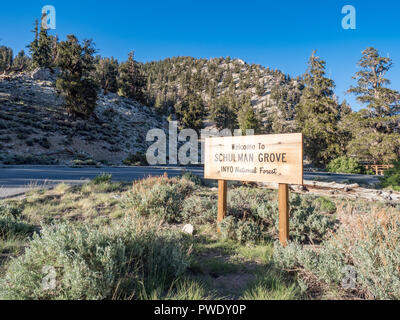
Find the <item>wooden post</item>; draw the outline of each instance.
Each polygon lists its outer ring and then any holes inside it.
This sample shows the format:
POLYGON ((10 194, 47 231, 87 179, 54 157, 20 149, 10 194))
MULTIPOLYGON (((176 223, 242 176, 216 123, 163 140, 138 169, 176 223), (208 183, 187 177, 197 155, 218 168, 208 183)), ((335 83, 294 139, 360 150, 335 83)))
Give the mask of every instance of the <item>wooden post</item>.
MULTIPOLYGON (((227 209, 227 181, 225 180, 218 180, 218 216, 217 221, 218 223, 222 221, 225 218, 227 209)), ((220 232, 220 228, 218 226, 218 232, 220 232)))
POLYGON ((279 204, 279 237, 280 243, 284 246, 286 246, 289 239, 289 206, 288 199, 289 197, 288 184, 279 184, 279 190, 278 194, 279 204))

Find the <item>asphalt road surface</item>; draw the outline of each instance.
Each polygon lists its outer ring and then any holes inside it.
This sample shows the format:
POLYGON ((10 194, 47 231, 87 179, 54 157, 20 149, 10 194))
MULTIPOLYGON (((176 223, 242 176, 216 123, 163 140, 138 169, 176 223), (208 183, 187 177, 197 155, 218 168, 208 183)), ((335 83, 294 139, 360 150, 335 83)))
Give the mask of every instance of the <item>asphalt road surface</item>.
MULTIPOLYGON (((151 176, 160 176, 166 172, 170 178, 179 175, 183 170, 190 171, 200 176, 203 176, 203 168, 199 167, 137 167, 112 167, 90 168, 74 168, 63 166, 2 166, 0 169, 0 198, 4 198, 22 194, 33 187, 51 187, 60 183, 75 184, 81 184, 88 180, 102 173, 107 173, 112 174, 112 181, 131 181, 140 179, 151 176)), ((377 176, 363 175, 341 174, 317 173, 312 173, 304 172, 304 180, 316 180, 329 179, 339 183, 346 180, 352 180, 363 183, 374 183, 378 181, 377 176)))

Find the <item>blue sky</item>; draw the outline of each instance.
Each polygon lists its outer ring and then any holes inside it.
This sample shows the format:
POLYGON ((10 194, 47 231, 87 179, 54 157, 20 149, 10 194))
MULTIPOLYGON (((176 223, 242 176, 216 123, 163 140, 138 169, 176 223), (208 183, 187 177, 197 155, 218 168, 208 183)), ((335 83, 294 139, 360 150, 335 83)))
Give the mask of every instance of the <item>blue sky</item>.
POLYGON ((336 83, 336 92, 340 99, 346 98, 357 111, 360 107, 353 97, 344 93, 353 82, 352 77, 357 70, 356 64, 361 55, 361 51, 368 46, 374 46, 385 56, 389 54, 395 65, 388 75, 394 89, 400 90, 400 2, 396 0, 390 1, 351 0, 263 1, 208 0, 196 1, 189 0, 183 1, 127 1, 117 0, 77 1, 73 0, 65 1, 47 0, 49 1, 32 1, 2 2, 0 9, 0 44, 12 47, 16 52, 24 48, 32 39, 31 31, 35 18, 40 18, 43 5, 53 5, 56 9, 57 29, 50 33, 57 34, 63 40, 67 34, 76 34, 80 39, 92 37, 101 55, 115 57, 123 61, 130 50, 135 49, 137 60, 145 62, 175 56, 189 56, 206 58, 225 56, 242 59, 249 63, 255 63, 268 67, 279 69, 293 76, 301 75, 305 71, 308 58, 314 49, 327 63, 327 73, 336 83), (341 12, 342 6, 350 4, 356 8, 357 30, 344 30, 341 26, 341 21, 344 16, 341 12))

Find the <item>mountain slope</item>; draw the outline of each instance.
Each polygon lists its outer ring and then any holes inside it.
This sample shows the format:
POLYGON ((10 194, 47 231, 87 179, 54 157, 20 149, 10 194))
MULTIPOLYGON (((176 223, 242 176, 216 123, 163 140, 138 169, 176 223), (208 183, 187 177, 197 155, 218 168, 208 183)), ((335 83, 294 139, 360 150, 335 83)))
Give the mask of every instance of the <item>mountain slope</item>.
POLYGON ((149 108, 115 94, 99 95, 95 115, 88 120, 75 119, 67 115, 63 107, 63 98, 58 95, 55 89, 55 76, 48 75, 39 79, 34 79, 38 71, 31 74, 19 74, 0 81, 0 160, 6 163, 66 163, 70 160, 77 159, 90 159, 112 164, 120 164, 129 154, 146 151, 147 145, 145 141, 147 131, 153 128, 164 128, 166 119, 157 115, 149 108))
POLYGON ((217 98, 226 95, 233 97, 239 109, 246 98, 251 100, 252 106, 264 115, 265 122, 278 119, 289 126, 294 114, 294 107, 300 99, 302 87, 300 79, 293 79, 281 72, 253 64, 250 65, 239 59, 222 58, 204 59, 197 59, 190 57, 173 57, 161 61, 145 63, 142 68, 147 78, 147 92, 150 97, 151 104, 157 109, 164 113, 169 114, 173 111, 173 105, 190 92, 195 92, 201 96, 210 110, 217 98))

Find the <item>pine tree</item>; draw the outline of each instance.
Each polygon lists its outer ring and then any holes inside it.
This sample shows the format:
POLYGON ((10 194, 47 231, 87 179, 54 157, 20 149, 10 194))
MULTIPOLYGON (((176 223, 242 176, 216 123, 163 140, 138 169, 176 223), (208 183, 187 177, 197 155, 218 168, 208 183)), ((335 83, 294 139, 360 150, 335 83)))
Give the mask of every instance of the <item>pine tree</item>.
POLYGON ((32 67, 35 68, 39 67, 44 68, 51 68, 53 64, 52 55, 52 38, 48 34, 47 29, 41 26, 40 31, 38 25, 39 23, 37 19, 35 22, 35 27, 33 31, 32 31, 35 35, 34 40, 28 45, 32 58, 32 67))
POLYGON ((187 128, 194 129, 198 134, 200 131, 204 126, 203 119, 206 115, 204 102, 199 95, 193 93, 189 93, 188 95, 183 98, 183 100, 175 105, 175 112, 182 128, 187 128))
POLYGON ((160 114, 164 113, 166 105, 165 97, 161 94, 157 94, 154 104, 154 107, 156 111, 160 114))
POLYGON ((256 89, 256 93, 260 98, 263 94, 264 96, 265 90, 264 86, 265 88, 264 78, 261 83, 259 82, 257 82, 256 89))
POLYGON ((361 110, 353 115, 350 123, 357 123, 357 125, 349 126, 352 131, 352 139, 349 144, 348 149, 350 153, 355 155, 361 160, 365 160, 377 163, 388 163, 400 156, 400 93, 387 87, 391 83, 385 76, 392 66, 392 60, 387 57, 381 57, 375 48, 370 47, 362 52, 362 57, 357 65, 361 68, 353 78, 357 80, 357 86, 349 88, 348 92, 355 94, 361 103, 366 104, 367 108, 361 110))
POLYGON ((97 57, 96 70, 94 76, 100 87, 105 95, 109 92, 116 93, 118 90, 118 73, 119 65, 117 60, 112 57, 110 58, 105 58, 97 57))
POLYGON ((54 36, 51 36, 51 59, 53 62, 54 63, 57 59, 58 48, 58 44, 59 40, 58 35, 54 36))
MULTIPOLYGON (((277 77, 277 81, 272 85, 270 98, 274 103, 277 108, 276 112, 269 115, 272 133, 288 133, 297 131, 294 121, 296 107, 299 103, 304 87, 302 80, 299 78, 293 80, 284 78, 286 77, 282 73, 277 77)), ((270 110, 273 105, 269 105, 270 110)))
POLYGON ((226 129, 233 130, 237 128, 237 114, 235 110, 235 106, 233 104, 231 99, 227 96, 222 96, 216 100, 212 108, 211 113, 211 120, 214 121, 218 130, 226 129))
POLYGON ((33 41, 26 47, 28 48, 31 55, 32 63, 31 62, 31 67, 34 68, 38 67, 38 63, 39 57, 38 58, 39 52, 39 48, 38 50, 39 44, 39 29, 38 25, 39 23, 37 18, 35 21, 34 29, 30 32, 34 33, 34 37, 33 41))
POLYGON ((142 74, 138 64, 134 59, 134 51, 129 53, 128 60, 120 65, 118 82, 119 84, 119 94, 126 97, 137 101, 142 103, 146 102, 144 91, 146 84, 146 79, 142 74))
POLYGON ((10 48, 5 46, 1 46, 0 49, 0 72, 5 72, 7 73, 11 71, 13 63, 13 50, 10 48))
POLYGON ((261 122, 260 115, 256 113, 256 112, 251 104, 251 101, 249 97, 245 98, 245 102, 240 110, 239 109, 237 120, 239 127, 242 131, 242 134, 246 134, 246 130, 252 129, 256 133, 260 133, 261 131, 261 122))
POLYGON ((347 148, 352 136, 350 128, 355 124, 351 124, 353 112, 350 106, 345 99, 339 106, 338 120, 337 133, 337 137, 340 150, 340 155, 344 155, 347 154, 347 148))
POLYGON ((26 56, 24 50, 21 50, 14 59, 12 67, 14 71, 20 72, 25 70, 29 67, 30 63, 30 61, 29 57, 26 56))
POLYGON ((95 69, 93 56, 95 51, 91 40, 85 40, 81 45, 75 35, 68 35, 67 40, 60 43, 58 47, 58 52, 57 65, 62 71, 61 76, 57 79, 56 86, 60 93, 64 96, 66 101, 65 106, 69 113, 79 117, 87 118, 92 114, 95 108, 97 99, 97 91, 98 87, 95 81, 90 77, 91 73, 95 69))
POLYGON ((299 105, 297 105, 295 118, 296 126, 303 132, 304 136, 305 153, 315 166, 320 166, 326 164, 340 153, 340 149, 337 139, 337 128, 339 108, 338 104, 335 99, 333 90, 335 86, 333 81, 325 76, 325 62, 315 55, 315 50, 309 60, 309 66, 304 78, 305 87, 302 94, 299 105))

